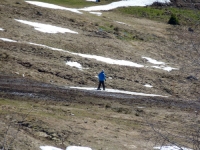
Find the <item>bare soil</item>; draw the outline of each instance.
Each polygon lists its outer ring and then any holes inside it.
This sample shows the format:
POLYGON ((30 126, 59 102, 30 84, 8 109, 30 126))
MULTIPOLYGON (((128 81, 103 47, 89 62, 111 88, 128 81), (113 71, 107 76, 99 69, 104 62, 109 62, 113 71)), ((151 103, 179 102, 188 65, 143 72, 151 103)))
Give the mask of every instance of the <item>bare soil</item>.
POLYGON ((79 145, 91 147, 92 149, 127 150, 135 149, 139 150, 150 149, 155 145, 160 145, 165 140, 160 137, 159 141, 153 127, 167 135, 172 134, 181 138, 167 137, 185 146, 192 148, 193 143, 187 139, 194 134, 200 123, 199 113, 200 109, 200 70, 199 65, 200 59, 199 46, 200 36, 198 27, 191 33, 186 26, 172 26, 164 23, 143 19, 134 18, 130 16, 122 16, 111 11, 104 12, 100 17, 85 12, 81 15, 66 11, 54 10, 33 6, 23 1, 1 0, 0 5, 0 28, 4 29, 0 34, 0 38, 8 38, 19 42, 10 42, 0 41, 0 148, 4 147, 15 150, 29 149, 40 150, 39 146, 50 145, 65 149, 68 145, 79 145), (107 75, 106 88, 109 88, 168 96, 167 98, 159 97, 145 97, 122 94, 70 89, 71 86, 97 87, 98 82, 96 76, 103 68, 107 75), (29 44, 29 42, 40 44, 73 52, 98 55, 115 59, 127 60, 148 66, 143 68, 138 68, 106 64, 92 59, 87 59, 65 52, 54 51, 43 47, 29 44), (18 22, 13 19, 19 19, 49 24, 66 28, 77 31, 78 35, 69 33, 50 34, 38 32, 32 27, 18 22), (178 69, 170 72, 150 67, 153 65, 142 58, 144 56, 165 62, 170 66, 178 69), (80 63, 85 69, 81 70, 66 65, 67 60, 80 63), (145 88, 143 84, 151 84, 154 88, 145 88), (120 24, 115 21, 125 22, 127 25, 120 24))
MULTIPOLYGON (((198 113, 200 105, 198 101, 189 101, 166 98, 157 98, 134 96, 129 96, 122 94, 112 94, 103 92, 91 91, 82 91, 40 82, 16 76, 5 75, 1 76, 0 83, 1 99, 1 139, 2 143, 6 138, 6 144, 11 145, 11 149, 39 149, 39 146, 48 145, 54 146, 65 149, 68 145, 73 145, 88 146, 94 149, 128 149, 152 149, 157 135, 151 128, 152 123, 154 128, 169 132, 179 136, 183 136, 184 138, 176 141, 191 148, 192 144, 186 140, 188 135, 192 135, 193 131, 186 128, 195 124, 199 124, 200 119, 198 113), (9 126, 9 131, 7 134, 6 130, 9 126), (15 139, 12 145, 12 138, 15 139)), ((160 141, 156 140, 159 144, 160 141)), ((161 141, 163 140, 160 136, 161 141)))

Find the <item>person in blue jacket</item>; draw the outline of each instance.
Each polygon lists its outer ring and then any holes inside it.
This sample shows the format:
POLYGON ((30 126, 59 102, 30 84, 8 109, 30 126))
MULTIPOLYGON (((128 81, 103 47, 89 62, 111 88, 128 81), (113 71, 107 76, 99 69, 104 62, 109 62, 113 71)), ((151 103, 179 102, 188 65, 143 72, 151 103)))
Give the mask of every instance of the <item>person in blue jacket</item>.
POLYGON ((106 76, 104 72, 104 70, 103 70, 98 74, 99 84, 97 90, 102 90, 100 88, 102 83, 103 89, 104 90, 105 90, 105 86, 104 81, 106 81, 106 76))

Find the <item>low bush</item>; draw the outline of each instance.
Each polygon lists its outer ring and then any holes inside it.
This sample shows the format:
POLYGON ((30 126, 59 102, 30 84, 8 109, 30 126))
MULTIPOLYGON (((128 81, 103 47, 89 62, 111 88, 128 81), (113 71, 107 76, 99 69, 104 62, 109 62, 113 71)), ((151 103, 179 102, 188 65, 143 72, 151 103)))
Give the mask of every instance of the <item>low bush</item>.
POLYGON ((168 22, 168 24, 175 25, 180 25, 180 24, 177 17, 175 16, 177 15, 172 14, 168 22))

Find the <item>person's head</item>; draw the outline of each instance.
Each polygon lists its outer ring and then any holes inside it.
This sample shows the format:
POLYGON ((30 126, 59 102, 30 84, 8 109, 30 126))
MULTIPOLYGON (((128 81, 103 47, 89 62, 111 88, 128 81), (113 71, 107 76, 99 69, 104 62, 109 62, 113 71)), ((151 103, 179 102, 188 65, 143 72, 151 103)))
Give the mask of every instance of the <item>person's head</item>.
POLYGON ((102 72, 104 72, 104 70, 102 68, 102 72))

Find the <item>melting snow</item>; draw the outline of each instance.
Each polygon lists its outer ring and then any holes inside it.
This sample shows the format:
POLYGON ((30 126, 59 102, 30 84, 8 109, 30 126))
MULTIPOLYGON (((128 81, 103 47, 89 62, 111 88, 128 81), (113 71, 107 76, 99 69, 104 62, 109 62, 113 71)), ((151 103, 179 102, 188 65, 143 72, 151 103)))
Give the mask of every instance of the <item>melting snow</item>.
POLYGON ((62 150, 62 149, 50 146, 40 146, 40 149, 43 150, 62 150))
POLYGON ((51 25, 45 24, 34 22, 27 21, 23 20, 19 20, 15 19, 16 21, 26 24, 33 26, 34 26, 35 29, 41 32, 50 33, 60 33, 58 32, 63 33, 67 32, 71 33, 78 34, 78 32, 73 31, 69 29, 58 27, 51 25))
POLYGON ((3 31, 5 29, 1 28, 0 27, 0 31, 3 31))
POLYGON ((97 16, 101 16, 103 14, 100 12, 89 12, 92 14, 96 14, 97 16))
POLYGON ((82 69, 82 65, 80 63, 68 61, 67 63, 66 61, 66 65, 68 65, 72 67, 75 67, 79 69, 82 69))
POLYGON ((120 24, 127 25, 127 24, 123 22, 115 21, 120 24))
MULTIPOLYGON (((126 94, 135 95, 146 96, 157 97, 155 96, 163 97, 167 97, 169 96, 165 96, 153 94, 148 94, 135 92, 127 91, 120 90, 114 89, 106 89, 105 92, 118 93, 126 94)), ((89 87, 69 87, 75 89, 90 90, 97 90, 97 88, 89 87)))
POLYGON ((91 148, 87 147, 73 146, 69 146, 65 149, 68 150, 93 150, 91 148))
POLYGON ((169 72, 173 70, 178 70, 178 68, 174 68, 169 66, 165 66, 165 63, 160 61, 158 61, 154 59, 147 57, 141 57, 143 58, 147 60, 149 60, 147 61, 153 64, 159 65, 161 66, 151 66, 154 68, 161 69, 169 72))
MULTIPOLYGON (((74 146, 69 146, 65 149, 68 150, 92 150, 92 149, 88 147, 74 146)), ((50 146, 40 146, 40 149, 43 150, 64 150, 62 149, 50 146)))
POLYGON ((162 150, 191 150, 193 149, 189 149, 187 148, 181 147, 181 149, 179 147, 175 146, 164 146, 160 147, 154 147, 154 149, 162 150))
POLYGON ((154 59, 147 57, 141 57, 143 58, 147 60, 149 60, 147 61, 153 64, 161 65, 161 64, 165 65, 165 63, 163 62, 158 61, 154 59))
POLYGON ((150 88, 154 86, 147 84, 146 84, 143 86, 150 88))
POLYGON ((17 42, 17 41, 5 38, 0 38, 0 40, 8 42, 17 42))
POLYGON ((169 72, 173 70, 178 70, 178 68, 174 68, 169 66, 152 66, 153 68, 162 69, 169 72))
POLYGON ((101 56, 93 55, 86 54, 74 53, 70 53, 72 54, 80 56, 85 58, 96 59, 98 61, 99 61, 110 64, 120 65, 124 66, 139 67, 144 67, 143 65, 139 64, 129 61, 125 60, 121 60, 113 59, 101 56))
POLYGON ((105 5, 96 6, 86 7, 78 10, 91 11, 109 10, 114 9, 120 7, 136 6, 143 6, 150 5, 154 2, 156 1, 157 2, 164 2, 162 3, 170 2, 170 0, 124 0, 116 2, 115 2, 105 5))
POLYGON ((56 48, 51 47, 44 45, 33 43, 28 43, 30 44, 40 46, 51 49, 52 50, 60 51, 69 53, 71 54, 80 56, 85 58, 96 59, 98 61, 99 61, 110 64, 120 65, 124 66, 139 67, 144 67, 144 66, 130 61, 122 60, 118 60, 105 57, 102 56, 92 55, 87 54, 75 53, 68 51, 56 48))
MULTIPOLYGON (((98 11, 103 10, 101 11, 114 9, 120 7, 137 6, 143 6, 150 5, 154 2, 156 1, 157 2, 168 3, 171 1, 169 0, 121 0, 123 1, 114 2, 106 5, 102 5, 96 6, 87 7, 80 9, 68 8, 52 4, 42 2, 34 1, 25 1, 28 3, 42 7, 48 8, 55 9, 65 10, 81 14, 83 13, 78 10, 89 11, 98 11)), ((88 0, 86 1, 91 1, 95 2, 95 0, 88 0)))
POLYGON ((47 8, 56 9, 65 10, 73 12, 80 14, 81 14, 83 13, 77 10, 79 9, 68 8, 56 5, 42 2, 34 1, 25 1, 28 3, 38 6, 47 8))

